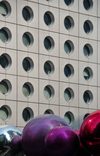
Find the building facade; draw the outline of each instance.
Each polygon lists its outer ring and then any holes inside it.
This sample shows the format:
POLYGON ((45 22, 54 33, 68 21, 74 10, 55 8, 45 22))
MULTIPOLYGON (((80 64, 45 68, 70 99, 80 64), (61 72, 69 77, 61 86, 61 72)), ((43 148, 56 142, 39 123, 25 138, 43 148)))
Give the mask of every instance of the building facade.
POLYGON ((0 0, 0 124, 6 124, 15 126, 22 129, 31 118, 43 114, 54 114, 66 119, 71 127, 78 129, 86 116, 92 112, 100 109, 100 55, 99 49, 100 47, 100 0, 0 0))

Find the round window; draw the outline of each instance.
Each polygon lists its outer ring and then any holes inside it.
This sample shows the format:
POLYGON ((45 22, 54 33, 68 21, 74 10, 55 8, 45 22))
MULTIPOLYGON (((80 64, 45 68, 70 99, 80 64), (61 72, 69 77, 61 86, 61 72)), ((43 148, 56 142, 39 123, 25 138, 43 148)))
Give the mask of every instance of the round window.
POLYGON ((44 113, 45 114, 54 114, 54 113, 51 109, 47 109, 44 113))
POLYGON ((49 26, 53 24, 54 22, 54 16, 50 11, 46 11, 48 12, 45 12, 44 17, 44 21, 47 26, 49 26))
POLYGON ((1 93, 5 95, 11 91, 12 87, 10 81, 9 81, 6 79, 5 79, 1 81, 0 84, 0 89, 1 93))
POLYGON ((54 47, 54 42, 53 38, 52 38, 49 36, 47 36, 44 40, 44 48, 45 46, 46 50, 51 51, 54 47))
POLYGON ((24 58, 24 59, 22 63, 23 67, 26 72, 29 72, 33 69, 34 65, 33 60, 31 58, 28 57, 24 58))
POLYGON ((22 115, 22 116, 25 122, 27 122, 32 118, 34 117, 34 114, 31 108, 27 107, 23 110, 22 115))
POLYGON ((25 6, 22 11, 22 13, 24 20, 28 22, 32 20, 33 18, 33 13, 32 9, 28 6, 25 6))
POLYGON ((64 97, 67 102, 68 102, 72 101, 74 97, 74 93, 72 89, 70 88, 66 88, 64 92, 64 97))
POLYGON ((85 103, 88 104, 91 102, 92 102, 93 98, 93 95, 91 91, 88 90, 84 92, 83 97, 85 103))
POLYGON ((29 47, 33 44, 34 40, 32 34, 28 32, 25 32, 22 37, 23 44, 27 47, 29 47))
POLYGON ((11 7, 9 3, 6 1, 1 1, 0 4, 0 14, 1 14, 6 17, 10 15, 11 11, 11 7))
POLYGON ((87 20, 83 23, 85 24, 83 25, 85 33, 88 34, 92 32, 93 30, 93 25, 91 21, 87 20))
POLYGON ((72 65, 70 64, 66 64, 68 65, 65 65, 64 69, 64 73, 67 78, 68 78, 72 77, 74 73, 74 69, 72 65))
POLYGON ((7 54, 5 53, 1 55, 0 58, 0 62, 1 66, 5 69, 9 68, 11 66, 12 62, 11 57, 7 54))
POLYGON ((72 17, 71 16, 67 16, 66 18, 65 16, 64 23, 65 27, 67 30, 71 30, 74 26, 74 21, 72 17))
POLYGON ((67 6, 71 6, 74 2, 74 0, 64 0, 64 1, 67 6))
POLYGON ((89 10, 93 7, 93 1, 91 0, 83 0, 83 4, 84 8, 88 11, 89 10))
POLYGON ((85 44, 83 48, 83 50, 85 57, 90 58, 88 57, 92 56, 93 52, 93 49, 91 45, 89 44, 85 44))
POLYGON ((71 54, 74 50, 74 45, 72 41, 68 40, 66 41, 65 41, 64 45, 64 49, 67 54, 71 54))
POLYGON ((0 29, 0 38, 2 42, 6 43, 10 41, 12 36, 10 30, 8 28, 4 27, 5 28, 0 29))
POLYGON ((83 121, 89 114, 90 116, 90 113, 86 113, 83 118, 83 121))
POLYGON ((73 124, 74 120, 74 116, 72 112, 69 111, 64 114, 64 118, 68 124, 69 125, 71 126, 73 124))
POLYGON ((12 113, 10 107, 6 105, 5 105, 1 107, 0 110, 0 119, 4 120, 4 121, 8 120, 11 116, 12 113))
POLYGON ((93 77, 93 73, 91 68, 90 67, 86 67, 83 71, 83 75, 85 80, 89 80, 93 77))
POLYGON ((28 82, 24 84, 22 88, 22 91, 25 97, 29 97, 33 94, 34 90, 34 89, 31 83, 28 82))
POLYGON ((44 70, 47 75, 49 75, 53 73, 54 71, 54 64, 50 61, 46 61, 44 64, 44 70))
POLYGON ((44 97, 49 100, 52 98, 53 98, 54 94, 54 90, 52 86, 48 85, 44 88, 44 97))

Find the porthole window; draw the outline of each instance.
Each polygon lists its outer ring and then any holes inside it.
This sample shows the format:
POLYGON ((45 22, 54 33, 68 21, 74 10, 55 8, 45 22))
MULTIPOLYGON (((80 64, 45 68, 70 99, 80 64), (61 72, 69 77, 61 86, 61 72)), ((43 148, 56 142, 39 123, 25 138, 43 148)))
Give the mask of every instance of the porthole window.
POLYGON ((29 72, 33 69, 34 65, 33 60, 31 58, 28 57, 24 58, 24 59, 22 63, 23 67, 26 72, 29 72))
POLYGON ((85 103, 88 104, 91 102, 92 102, 93 98, 93 95, 91 91, 88 90, 84 92, 83 97, 85 103))
POLYGON ((4 120, 4 121, 8 120, 11 116, 12 113, 10 107, 6 105, 5 105, 1 107, 0 110, 0 119, 4 120))
POLYGON ((84 79, 88 81, 89 80, 93 77, 93 73, 91 68, 90 67, 86 67, 83 71, 83 73, 84 79))
POLYGON ((93 30, 93 25, 91 21, 87 20, 84 22, 83 28, 84 26, 84 30, 86 34, 90 34, 93 30))
POLYGON ((11 91, 12 87, 10 81, 9 81, 5 79, 1 81, 0 84, 0 92, 5 95, 11 91))
POLYGON ((53 98, 54 94, 54 90, 52 86, 51 85, 47 85, 44 89, 44 96, 47 100, 51 100, 49 99, 53 98))
POLYGON ((44 113, 45 114, 54 114, 54 113, 51 109, 47 109, 44 113))
POLYGON ((0 58, 0 64, 4 69, 8 69, 10 67, 12 62, 11 57, 7 54, 5 53, 1 55, 0 58))
POLYGON ((54 41, 52 37, 48 36, 44 39, 44 48, 45 46, 46 50, 51 51, 54 47, 54 41))
POLYGON ((74 0, 64 0, 64 1, 67 6, 71 6, 73 4, 74 0))
POLYGON ((93 6, 93 1, 91 0, 83 0, 83 3, 84 7, 87 11, 91 9, 93 6))
POLYGON ((67 30, 71 30, 74 26, 74 21, 72 17, 71 16, 67 16, 66 18, 65 16, 64 23, 65 27, 67 30))
POLYGON ((66 88, 64 92, 64 97, 67 102, 71 102, 72 101, 74 97, 74 93, 72 89, 70 88, 66 88))
POLYGON ((83 118, 84 121, 85 119, 89 114, 90 116, 90 113, 86 113, 83 118))
POLYGON ((46 61, 44 64, 44 70, 47 75, 49 75, 53 73, 54 71, 54 64, 50 61, 46 61))
POLYGON ((89 58, 90 57, 91 57, 93 53, 93 49, 91 45, 89 44, 85 44, 83 48, 83 50, 85 57, 89 58))
POLYGON ((68 124, 69 125, 71 126, 73 124, 74 120, 74 116, 72 112, 69 111, 64 114, 64 118, 65 120, 68 124))
POLYGON ((44 21, 47 26, 49 26, 53 24, 54 22, 54 14, 53 16, 52 12, 48 11, 46 13, 45 11, 44 17, 44 21))
POLYGON ((22 11, 22 13, 24 20, 28 22, 32 20, 33 18, 33 13, 32 9, 28 6, 25 6, 22 11))
POLYGON ((74 49, 74 45, 72 41, 68 40, 66 41, 65 41, 64 45, 64 49, 67 54, 71 54, 72 53, 74 49))
POLYGON ((74 73, 74 69, 72 65, 70 64, 66 64, 68 65, 65 65, 64 69, 64 73, 67 78, 68 78, 72 77, 74 73))
POLYGON ((5 28, 0 29, 0 38, 2 42, 6 43, 11 40, 12 35, 11 34, 10 30, 8 28, 4 27, 5 28))
POLYGON ((9 15, 10 15, 11 11, 11 7, 10 4, 6 1, 1 1, 0 4, 0 14, 1 14, 6 17, 9 15))
POLYGON ((31 108, 27 107, 23 110, 22 115, 22 116, 25 122, 27 122, 32 118, 34 117, 34 114, 31 108))
POLYGON ((27 82, 23 85, 22 90, 22 91, 25 97, 29 97, 32 96, 32 95, 34 91, 34 89, 31 83, 27 82))
POLYGON ((28 32, 25 32, 22 37, 23 44, 27 47, 29 47, 33 44, 34 40, 32 34, 28 32))

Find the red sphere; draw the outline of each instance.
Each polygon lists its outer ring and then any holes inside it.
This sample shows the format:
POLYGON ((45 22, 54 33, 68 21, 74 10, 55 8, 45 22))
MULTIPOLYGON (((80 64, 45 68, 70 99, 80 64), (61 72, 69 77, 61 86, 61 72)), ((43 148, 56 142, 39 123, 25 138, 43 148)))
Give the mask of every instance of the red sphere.
MULTIPOLYGON (((80 145, 78 150, 75 156, 91 156, 91 155, 84 147, 80 141, 80 145)), ((80 131, 75 129, 74 129, 75 131, 79 136, 80 139, 80 131)))
POLYGON ((97 111, 93 113, 86 118, 82 124, 81 128, 80 129, 80 135, 81 141, 83 145, 91 154, 96 155, 94 156, 100 155, 100 111, 97 111))

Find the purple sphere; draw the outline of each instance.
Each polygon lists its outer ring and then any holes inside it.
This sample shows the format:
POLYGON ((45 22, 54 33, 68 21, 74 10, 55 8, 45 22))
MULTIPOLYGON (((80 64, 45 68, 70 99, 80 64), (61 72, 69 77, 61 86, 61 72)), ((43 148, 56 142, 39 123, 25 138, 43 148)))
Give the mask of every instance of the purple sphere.
POLYGON ((20 136, 16 136, 12 139, 11 143, 10 148, 11 146, 11 150, 15 153, 19 152, 21 149, 21 145, 22 137, 20 136))
POLYGON ((44 142, 46 134, 52 129, 55 127, 60 126, 68 126, 67 122, 65 120, 58 116, 54 115, 50 115, 44 114, 46 115, 42 115, 35 118, 28 123, 25 127, 22 134, 22 146, 24 151, 27 156, 44 156, 46 155, 45 142, 44 142))
POLYGON ((48 155, 51 156, 56 156, 54 155, 61 156, 71 156, 75 155, 75 154, 77 151, 79 147, 80 142, 79 139, 79 138, 75 131, 69 127, 61 126, 59 127, 57 127, 49 131, 47 135, 46 134, 45 142, 46 148, 48 152, 48 155))

